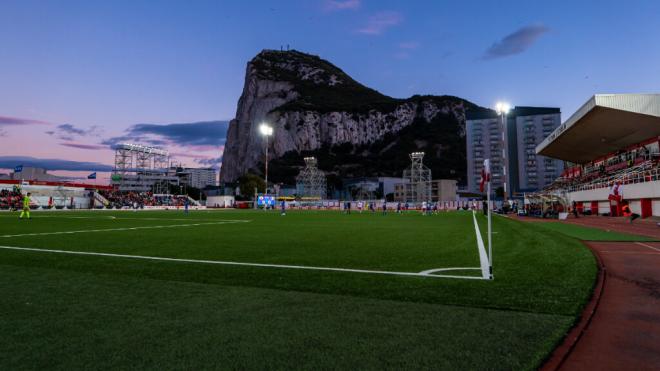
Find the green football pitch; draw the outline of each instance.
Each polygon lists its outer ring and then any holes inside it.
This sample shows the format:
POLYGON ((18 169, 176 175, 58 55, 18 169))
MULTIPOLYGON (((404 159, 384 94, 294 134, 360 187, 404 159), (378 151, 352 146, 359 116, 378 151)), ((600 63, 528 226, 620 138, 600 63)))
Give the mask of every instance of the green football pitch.
POLYGON ((593 256, 576 238, 536 225, 493 216, 493 280, 484 279, 485 259, 478 246, 475 221, 485 241, 486 218, 464 211, 425 216, 415 212, 398 214, 292 211, 281 217, 277 211, 220 211, 163 211, 33 212, 33 220, 19 220, 16 214, 0 213, 0 369, 200 369, 215 368, 268 369, 389 368, 534 369, 540 365, 578 317, 591 292, 597 271, 593 256))

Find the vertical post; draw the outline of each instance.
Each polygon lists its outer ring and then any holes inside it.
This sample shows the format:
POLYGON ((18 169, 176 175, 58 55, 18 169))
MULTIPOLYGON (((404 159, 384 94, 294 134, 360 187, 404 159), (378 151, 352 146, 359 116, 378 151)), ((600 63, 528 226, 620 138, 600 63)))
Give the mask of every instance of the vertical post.
POLYGON ((492 211, 491 200, 490 195, 491 197, 491 184, 489 180, 487 183, 487 193, 488 215, 488 246, 489 272, 490 279, 493 280, 493 271, 492 266, 493 268, 492 251, 492 234, 491 215, 492 211))
POLYGON ((265 162, 265 190, 264 194, 266 195, 268 194, 267 189, 268 191, 268 137, 270 136, 266 135, 266 143, 265 162))
POLYGON ((506 125, 506 113, 504 110, 501 112, 502 124, 502 157, 503 179, 503 200, 506 204, 507 198, 507 177, 508 177, 506 169, 507 159, 506 154, 508 147, 506 139, 507 130, 506 125))

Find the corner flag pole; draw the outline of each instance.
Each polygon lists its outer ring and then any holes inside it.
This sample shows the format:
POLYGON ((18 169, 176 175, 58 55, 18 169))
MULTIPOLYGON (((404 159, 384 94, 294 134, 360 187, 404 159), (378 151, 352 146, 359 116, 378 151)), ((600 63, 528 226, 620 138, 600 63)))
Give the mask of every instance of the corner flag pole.
POLYGON ((491 202, 491 183, 489 178, 487 181, 487 189, 488 219, 488 248, 489 270, 489 274, 491 281, 493 278, 493 271, 492 248, 492 236, 491 215, 492 211, 491 202))

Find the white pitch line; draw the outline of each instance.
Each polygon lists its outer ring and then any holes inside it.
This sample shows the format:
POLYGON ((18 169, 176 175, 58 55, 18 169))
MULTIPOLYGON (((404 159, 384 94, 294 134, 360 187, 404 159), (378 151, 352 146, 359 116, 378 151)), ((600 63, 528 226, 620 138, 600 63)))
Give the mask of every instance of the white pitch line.
POLYGON ((186 259, 148 256, 105 253, 60 250, 52 249, 42 249, 21 247, 5 246, 0 246, 0 249, 63 254, 96 256, 161 261, 206 264, 210 264, 240 266, 291 269, 343 272, 373 274, 421 277, 448 278, 481 280, 483 277, 448 275, 437 275, 409 272, 386 271, 342 268, 289 265, 226 261, 206 260, 186 259))
POLYGON ((219 221, 221 222, 205 223, 183 224, 150 226, 115 228, 101 229, 85 230, 65 231, 51 232, 45 232, 21 234, 7 235, 0 235, 0 238, 7 238, 29 236, 61 235, 62 234, 91 233, 115 231, 126 231, 148 229, 160 229, 171 228, 186 227, 210 225, 231 224, 242 222, 248 222, 246 221, 219 221))
MULTIPOLYGON (((100 219, 104 220, 111 219, 115 219, 115 217, 113 216, 93 216, 95 217, 89 216, 65 216, 43 215, 38 215, 36 218, 40 219, 45 218, 71 219, 100 219)), ((18 218, 14 215, 0 215, 0 217, 9 218, 18 218)))
POLYGON ((476 212, 473 211, 473 218, 476 236, 477 238, 477 244, 479 253, 481 270, 483 279, 489 279, 490 275, 489 270, 488 256, 486 252, 484 244, 476 218, 476 212))
MULTIPOLYGON (((63 219, 86 219, 109 220, 134 220, 157 221, 190 221, 194 222, 199 221, 239 222, 244 222, 249 220, 218 219, 206 219, 184 218, 161 218, 147 217, 143 218, 139 217, 107 216, 70 216, 48 215, 37 215, 34 219, 52 218, 63 219)), ((18 219, 18 217, 11 215, 0 215, 0 217, 9 217, 18 219)))
POLYGON ((636 244, 641 246, 645 247, 658 251, 660 251, 660 248, 657 248, 644 243, 638 242, 636 242, 636 244))
POLYGON ((457 267, 455 268, 442 268, 426 270, 418 273, 429 275, 436 272, 446 271, 467 270, 481 270, 481 268, 479 267, 457 267))

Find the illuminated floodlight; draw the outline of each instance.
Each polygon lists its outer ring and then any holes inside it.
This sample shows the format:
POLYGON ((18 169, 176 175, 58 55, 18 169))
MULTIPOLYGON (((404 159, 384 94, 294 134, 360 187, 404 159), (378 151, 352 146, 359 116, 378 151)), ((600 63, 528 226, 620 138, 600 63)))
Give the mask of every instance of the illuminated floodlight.
POLYGON ((260 133, 265 136, 269 136, 273 134, 273 128, 270 126, 264 123, 262 123, 259 127, 260 133))
POLYGON ((505 116, 510 111, 511 107, 508 103, 504 102, 497 102, 496 105, 496 110, 498 115, 504 114, 505 116))

